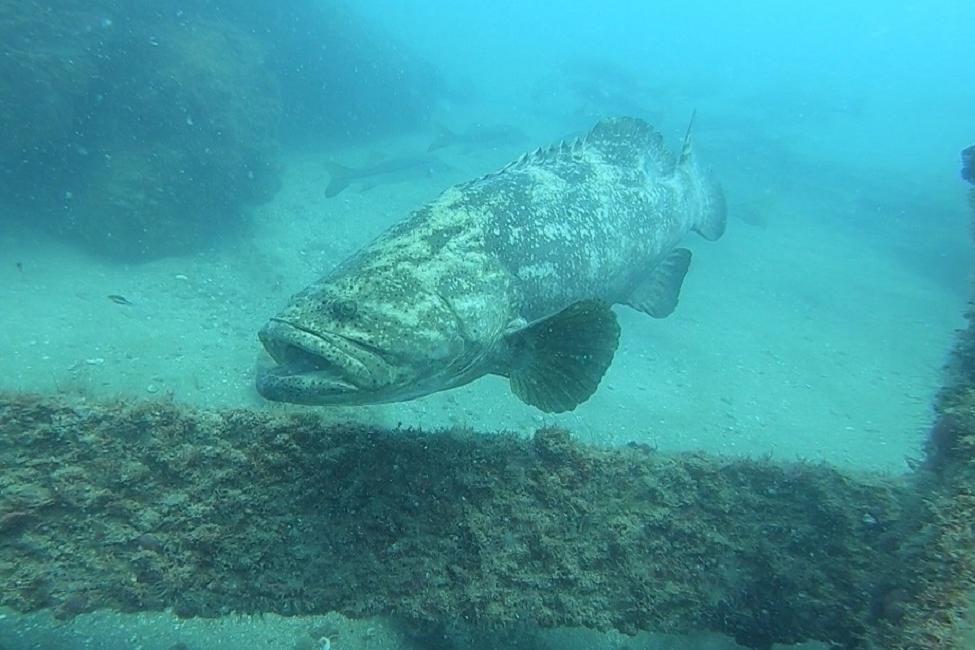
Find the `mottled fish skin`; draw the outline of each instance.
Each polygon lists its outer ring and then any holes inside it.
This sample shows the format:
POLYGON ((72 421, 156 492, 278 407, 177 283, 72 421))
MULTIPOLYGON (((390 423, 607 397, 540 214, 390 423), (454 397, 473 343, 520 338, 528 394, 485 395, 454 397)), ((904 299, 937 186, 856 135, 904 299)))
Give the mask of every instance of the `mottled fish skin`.
POLYGON ((405 400, 464 384, 488 373, 504 374, 503 340, 506 335, 582 300, 597 298, 610 303, 621 303, 691 229, 715 240, 724 231, 724 199, 717 182, 699 168, 688 148, 679 159, 664 147, 661 136, 640 119, 616 118, 600 122, 587 137, 528 154, 497 172, 450 188, 345 262, 332 273, 303 291, 260 332, 266 349, 279 365, 259 374, 258 389, 268 399, 313 404, 361 404, 405 400))

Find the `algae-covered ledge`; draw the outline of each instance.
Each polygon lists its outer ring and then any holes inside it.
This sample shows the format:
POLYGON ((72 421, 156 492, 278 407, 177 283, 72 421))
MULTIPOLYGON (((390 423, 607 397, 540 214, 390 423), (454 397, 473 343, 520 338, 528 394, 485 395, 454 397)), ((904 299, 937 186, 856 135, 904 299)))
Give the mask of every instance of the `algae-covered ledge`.
POLYGON ((313 417, 276 417, 247 411, 197 412, 162 403, 102 405, 8 394, 0 400, 0 483, 0 602, 23 612, 50 607, 66 618, 98 607, 132 611, 172 608, 181 616, 216 616, 231 612, 386 614, 423 622, 458 621, 494 629, 529 622, 634 631, 680 632, 707 629, 726 633, 752 648, 816 638, 855 648, 882 634, 891 648, 916 609, 917 575, 903 564, 906 557, 920 562, 911 535, 935 536, 942 530, 929 499, 918 499, 911 481, 847 475, 826 466, 711 457, 700 454, 664 455, 647 448, 595 449, 578 445, 565 430, 542 429, 532 439, 458 431, 379 430, 356 425, 326 424, 313 417))

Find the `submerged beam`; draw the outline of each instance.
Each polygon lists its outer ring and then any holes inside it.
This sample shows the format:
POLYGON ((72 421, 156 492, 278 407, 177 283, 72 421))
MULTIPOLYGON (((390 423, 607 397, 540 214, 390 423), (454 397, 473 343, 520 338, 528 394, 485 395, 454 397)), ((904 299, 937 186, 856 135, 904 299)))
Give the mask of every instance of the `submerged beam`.
POLYGON ((915 575, 904 568, 905 534, 925 528, 909 512, 924 510, 905 483, 846 474, 826 466, 659 453, 649 448, 598 449, 576 444, 564 430, 542 429, 531 439, 457 431, 386 430, 244 411, 198 412, 163 403, 101 405, 8 394, 0 400, 0 601, 22 612, 53 607, 63 618, 98 608, 134 611, 173 608, 179 616, 216 616, 232 612, 320 613, 334 610, 353 617, 382 614, 431 623, 450 621, 492 628, 529 624, 656 632, 719 631, 752 648, 815 639, 857 648, 882 631, 891 641, 912 614, 915 575))

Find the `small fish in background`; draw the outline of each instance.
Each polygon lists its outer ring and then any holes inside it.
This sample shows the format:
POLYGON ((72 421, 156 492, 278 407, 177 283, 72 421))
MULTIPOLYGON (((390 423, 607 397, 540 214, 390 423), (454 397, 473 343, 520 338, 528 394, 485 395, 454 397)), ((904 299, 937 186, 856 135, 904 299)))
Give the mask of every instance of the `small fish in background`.
POLYGON ((438 133, 426 151, 431 152, 448 147, 464 147, 470 149, 476 148, 495 147, 520 144, 528 140, 528 135, 516 126, 501 124, 487 125, 478 123, 469 126, 463 132, 456 132, 441 124, 436 125, 438 133))
POLYGON ((782 214, 784 210, 777 194, 769 190, 764 190, 745 196, 728 209, 730 215, 750 226, 760 229, 767 229, 776 216, 782 214))
POLYGON ((450 170, 451 168, 434 156, 420 155, 387 158, 355 168, 332 162, 326 163, 327 170, 332 177, 325 191, 326 198, 333 198, 349 186, 356 183, 361 191, 367 191, 377 186, 428 178, 435 174, 450 170))
POLYGON ((640 70, 606 59, 585 57, 568 60, 536 80, 529 94, 530 110, 537 116, 580 127, 593 121, 615 115, 628 115, 659 122, 668 107, 687 103, 678 95, 679 89, 654 83, 640 70))
POLYGON ((19 272, 23 272, 23 263, 19 261, 18 260, 15 264, 16 268, 19 272))
POLYGON ((130 306, 134 306, 134 304, 122 295, 115 294, 111 294, 107 296, 112 302, 121 305, 130 306))

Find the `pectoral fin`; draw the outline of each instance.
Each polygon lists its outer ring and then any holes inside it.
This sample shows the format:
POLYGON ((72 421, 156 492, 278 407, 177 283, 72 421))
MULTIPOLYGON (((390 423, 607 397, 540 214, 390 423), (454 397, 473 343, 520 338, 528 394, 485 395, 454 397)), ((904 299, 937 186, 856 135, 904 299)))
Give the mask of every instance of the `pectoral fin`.
POLYGON ((562 412, 571 410, 592 396, 611 362, 618 344, 620 329, 615 315, 607 303, 596 299, 576 302, 555 315, 532 323, 506 337, 506 367, 501 373, 509 377, 511 389, 521 400, 546 412, 562 412))
POLYGON ((642 311, 655 318, 664 318, 670 315, 676 307, 683 280, 688 270, 691 258, 691 253, 688 249, 679 248, 674 250, 651 270, 649 274, 636 288, 625 303, 636 309, 642 311))

